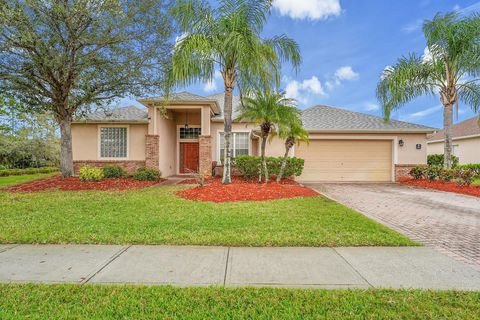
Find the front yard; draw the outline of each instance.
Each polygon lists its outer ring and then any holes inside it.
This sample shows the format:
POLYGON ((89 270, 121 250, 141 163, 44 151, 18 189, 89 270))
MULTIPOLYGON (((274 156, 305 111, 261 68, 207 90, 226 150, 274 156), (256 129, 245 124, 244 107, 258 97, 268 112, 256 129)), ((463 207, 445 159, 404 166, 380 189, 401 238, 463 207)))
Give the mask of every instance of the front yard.
POLYGON ((214 203, 185 200, 173 194, 186 187, 152 187, 143 189, 126 191, 79 191, 75 192, 53 191, 27 194, 19 193, 0 192, 0 243, 74 243, 97 244, 162 244, 195 245, 256 246, 395 246, 416 245, 416 243, 378 223, 344 206, 320 196, 256 202, 214 203))
POLYGON ((11 284, 0 286, 0 319, 7 319, 180 319, 412 319, 479 319, 480 292, 429 291, 413 290, 303 290, 262 288, 246 288, 228 289, 211 287, 207 288, 187 288, 130 286, 58 285, 11 284))
POLYGON ((35 174, 22 175, 14 176, 0 177, 0 188, 3 188, 12 186, 17 185, 23 183, 29 182, 46 178, 58 175, 58 173, 37 173, 35 174))

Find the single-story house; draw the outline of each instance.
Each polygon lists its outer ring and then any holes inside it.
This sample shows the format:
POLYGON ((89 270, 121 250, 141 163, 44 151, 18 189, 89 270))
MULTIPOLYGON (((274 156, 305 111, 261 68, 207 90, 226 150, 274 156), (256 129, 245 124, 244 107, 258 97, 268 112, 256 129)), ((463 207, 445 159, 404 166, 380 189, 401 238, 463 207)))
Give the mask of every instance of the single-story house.
MULTIPOLYGON (((141 166, 158 168, 164 177, 186 174, 199 170, 203 172, 211 170, 213 161, 221 165, 223 153, 223 116, 224 94, 201 96, 185 92, 172 94, 167 104, 159 97, 148 98, 137 100, 147 108, 127 107, 93 113, 78 119, 72 124, 73 154, 75 171, 85 164, 100 166, 113 163, 121 166, 130 172, 141 166)), ((319 105, 302 111, 303 126, 309 131, 310 142, 293 147, 291 155, 305 159, 305 168, 298 181, 359 181, 392 182, 405 175, 412 166, 426 164, 426 136, 435 130, 421 125, 394 120, 387 122, 379 117, 327 106, 319 105)), ((233 155, 259 155, 259 139, 255 133, 258 127, 252 123, 235 121, 232 126, 233 136, 233 155)), ((280 156, 284 154, 284 141, 275 138, 267 144, 267 156, 280 156)), ((234 120, 238 115, 239 97, 234 96, 234 120)))
MULTIPOLYGON (((453 126, 452 130, 453 150, 453 154, 459 158, 459 164, 480 163, 480 116, 476 116, 469 119, 458 123, 453 126)), ((427 149, 428 154, 444 154, 444 130, 440 130, 428 136, 427 149)))

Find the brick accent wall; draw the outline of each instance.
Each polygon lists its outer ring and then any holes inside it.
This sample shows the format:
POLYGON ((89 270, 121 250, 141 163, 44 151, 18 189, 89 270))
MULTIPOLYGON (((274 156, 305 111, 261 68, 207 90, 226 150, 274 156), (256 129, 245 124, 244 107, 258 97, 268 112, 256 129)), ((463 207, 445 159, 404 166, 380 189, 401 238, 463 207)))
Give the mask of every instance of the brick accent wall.
POLYGON ((82 166, 88 165, 102 168, 109 165, 116 165, 121 167, 129 174, 133 174, 135 171, 137 169, 145 166, 145 161, 139 160, 82 160, 80 161, 74 161, 74 174, 77 175, 79 174, 79 171, 82 166))
POLYGON ((145 160, 146 167, 159 169, 159 135, 146 135, 146 143, 145 156, 146 162, 145 160))
POLYGON ((406 179, 408 179, 413 178, 409 175, 409 171, 414 167, 419 166, 425 166, 427 165, 413 164, 396 164, 395 167, 395 181, 397 182, 406 179))
POLYGON ((211 136, 205 136, 201 135, 200 137, 199 135, 199 172, 203 174, 204 173, 208 173, 208 175, 211 175, 212 169, 212 140, 211 136))

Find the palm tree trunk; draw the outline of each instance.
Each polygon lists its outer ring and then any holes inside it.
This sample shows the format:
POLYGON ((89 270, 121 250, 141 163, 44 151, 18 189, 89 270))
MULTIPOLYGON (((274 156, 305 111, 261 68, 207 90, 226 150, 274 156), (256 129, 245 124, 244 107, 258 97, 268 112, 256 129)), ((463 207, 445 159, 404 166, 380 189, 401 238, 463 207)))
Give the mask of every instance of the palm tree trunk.
POLYGON ((223 164, 224 166, 222 184, 231 184, 231 140, 232 118, 232 100, 233 88, 227 86, 225 91, 224 106, 224 157, 223 164))
POLYGON ((444 107, 444 133, 445 137, 444 148, 444 167, 450 169, 452 166, 452 138, 453 116, 453 104, 445 104, 444 107))
POLYGON ((61 172, 63 177, 68 177, 73 176, 74 172, 73 167, 72 139, 71 130, 71 118, 67 117, 59 121, 61 137, 61 143, 60 162, 61 172))
POLYGON ((285 153, 282 162, 280 170, 278 175, 276 181, 278 184, 280 182, 283 176, 285 170, 288 157, 289 152, 291 148, 290 146, 286 146, 285 153))
POLYGON ((266 144, 267 138, 269 136, 262 135, 261 148, 261 159, 264 177, 265 177, 265 182, 268 183, 269 183, 269 175, 268 171, 267 166, 265 155, 266 144))

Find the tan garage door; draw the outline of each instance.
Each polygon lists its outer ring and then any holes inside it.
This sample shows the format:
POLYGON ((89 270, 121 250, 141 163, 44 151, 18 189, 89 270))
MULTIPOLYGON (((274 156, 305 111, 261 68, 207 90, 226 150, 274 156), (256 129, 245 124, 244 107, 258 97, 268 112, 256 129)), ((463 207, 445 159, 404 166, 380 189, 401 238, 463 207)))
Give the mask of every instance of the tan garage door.
POLYGON ((302 144, 296 147, 295 156, 305 159, 305 165, 303 174, 297 179, 301 181, 369 181, 373 182, 392 181, 392 141, 388 140, 310 140, 309 144, 302 144))

